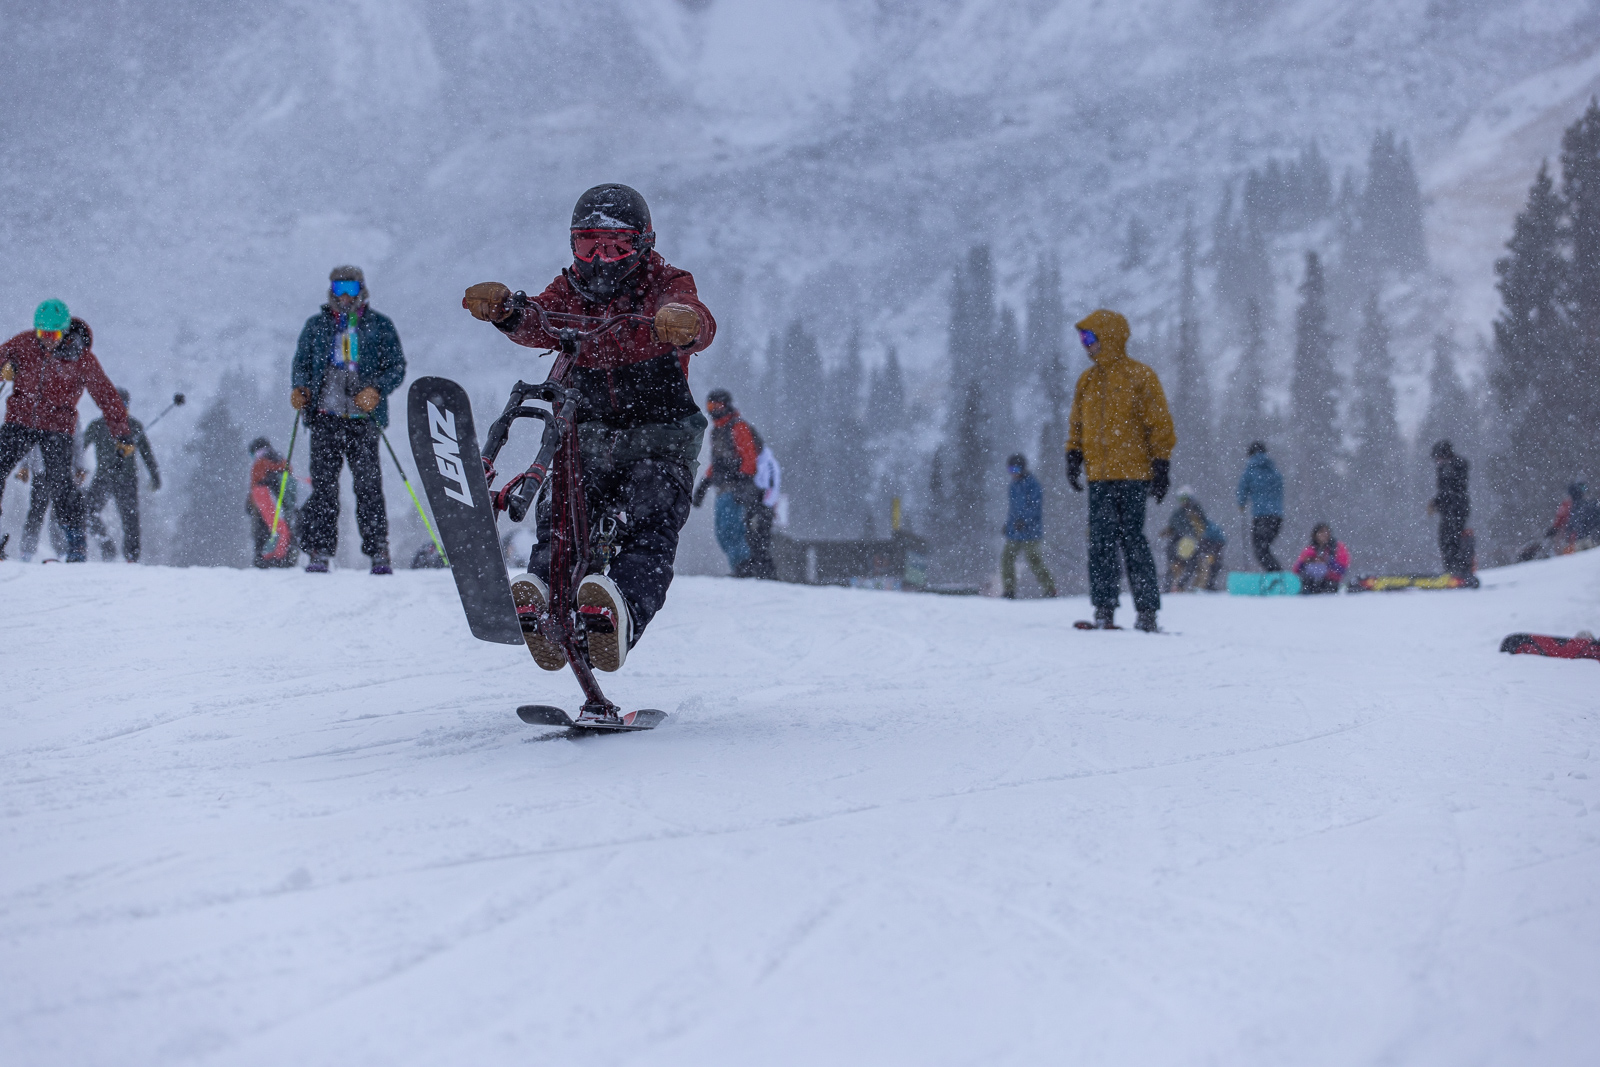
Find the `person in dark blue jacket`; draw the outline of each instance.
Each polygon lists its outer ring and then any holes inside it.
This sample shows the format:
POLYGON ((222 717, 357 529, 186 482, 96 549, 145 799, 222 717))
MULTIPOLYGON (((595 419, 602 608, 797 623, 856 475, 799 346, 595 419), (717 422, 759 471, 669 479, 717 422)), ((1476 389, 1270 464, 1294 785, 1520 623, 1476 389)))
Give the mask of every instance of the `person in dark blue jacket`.
POLYGON ((1283 478, 1268 453, 1265 442, 1255 441, 1249 446, 1246 465, 1237 486, 1237 504, 1242 513, 1248 506, 1252 512, 1251 533, 1252 549, 1260 566, 1266 572, 1278 572, 1284 569, 1271 550, 1271 544, 1280 533, 1283 520, 1283 478))
POLYGON ((330 272, 329 301, 304 324, 292 366, 291 405, 300 412, 310 434, 312 492, 301 512, 301 544, 312 557, 306 571, 323 574, 337 548, 340 471, 347 460, 351 470, 362 550, 370 559, 372 574, 391 574, 387 516, 381 481, 380 438, 388 422, 387 398, 404 380, 407 365, 393 321, 368 306, 368 292, 361 269, 345 265, 330 272))
POLYGON ((1008 469, 1011 479, 1009 490, 1008 514, 1004 529, 1005 543, 1001 558, 1003 594, 1008 600, 1016 597, 1015 565, 1018 552, 1022 553, 1045 595, 1053 598, 1059 594, 1053 577, 1045 565, 1041 551, 1043 527, 1043 493, 1039 480, 1028 471, 1026 457, 1017 453, 1008 459, 1008 469))

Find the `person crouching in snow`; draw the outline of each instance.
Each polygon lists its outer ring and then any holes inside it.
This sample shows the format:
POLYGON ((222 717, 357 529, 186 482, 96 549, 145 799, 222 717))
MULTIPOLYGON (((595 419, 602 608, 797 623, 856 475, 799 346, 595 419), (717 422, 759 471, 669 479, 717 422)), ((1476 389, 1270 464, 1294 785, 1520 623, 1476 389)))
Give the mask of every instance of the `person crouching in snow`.
MULTIPOLYGON (((645 198, 627 186, 607 183, 584 192, 573 210, 569 238, 574 261, 540 295, 527 298, 548 313, 599 318, 631 313, 654 317, 651 324, 627 324, 583 344, 563 384, 578 391, 578 439, 590 524, 609 519, 617 523, 616 549, 606 573, 587 574, 578 585, 577 601, 589 629, 587 644, 592 667, 616 672, 662 604, 671 581, 680 532, 688 518, 698 457, 708 423, 688 388, 688 358, 711 344, 717 324, 699 299, 692 275, 667 263, 654 249, 655 235, 645 198)), ((555 349, 560 339, 545 329, 537 312, 514 307, 510 288, 496 281, 468 287, 462 304, 475 318, 492 323, 518 345, 555 349)), ((518 608, 543 610, 549 599, 551 520, 548 494, 543 494, 536 516, 539 537, 525 573, 513 579, 512 589, 518 608)), ((565 652, 540 634, 524 633, 534 660, 547 671, 565 667, 565 652)))
POLYGON ((1312 530, 1310 543, 1301 553, 1292 569, 1302 580, 1301 593, 1306 594, 1336 593, 1349 567, 1350 558, 1346 545, 1335 540, 1327 523, 1318 523, 1312 530))
POLYGON ((51 299, 37 306, 33 330, 18 334, 0 346, 0 378, 13 383, 0 436, 0 486, 21 458, 38 445, 44 464, 44 485, 34 485, 34 492, 46 492, 64 532, 66 562, 83 562, 86 558, 85 507, 77 482, 74 457, 78 402, 86 388, 102 412, 119 455, 127 459, 137 451, 129 429, 126 407, 92 351, 93 336, 85 321, 72 316, 63 301, 51 299))

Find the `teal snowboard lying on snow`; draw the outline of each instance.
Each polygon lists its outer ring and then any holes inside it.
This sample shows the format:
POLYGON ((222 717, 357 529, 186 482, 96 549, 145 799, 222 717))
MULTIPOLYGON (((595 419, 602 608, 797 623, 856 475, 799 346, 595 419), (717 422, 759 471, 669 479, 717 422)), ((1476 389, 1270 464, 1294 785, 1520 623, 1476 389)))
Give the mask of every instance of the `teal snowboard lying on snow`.
POLYGON ((1301 579, 1291 572, 1271 572, 1263 573, 1232 571, 1228 577, 1228 591, 1231 595, 1248 596, 1297 595, 1301 592, 1301 579))

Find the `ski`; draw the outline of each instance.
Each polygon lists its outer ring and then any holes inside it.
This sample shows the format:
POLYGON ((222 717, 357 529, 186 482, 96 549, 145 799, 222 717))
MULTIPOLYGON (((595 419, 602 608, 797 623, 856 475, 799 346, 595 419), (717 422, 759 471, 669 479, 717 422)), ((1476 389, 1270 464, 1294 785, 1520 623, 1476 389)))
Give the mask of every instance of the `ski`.
POLYGON ((1080 630, 1120 630, 1124 628, 1114 624, 1106 626, 1101 625, 1089 620, 1078 620, 1073 623, 1074 628, 1080 630))
POLYGON ((410 386, 407 406, 409 438, 414 459, 429 502, 472 634, 483 642, 525 645, 496 526, 496 517, 486 480, 467 394, 458 383, 439 377, 422 377, 410 386))
POLYGON ((1465 579, 1449 574, 1437 575, 1394 575, 1364 576, 1350 579, 1347 586, 1349 592, 1382 591, 1396 591, 1406 589, 1477 589, 1480 583, 1475 575, 1465 579))
POLYGON ((533 725, 543 725, 585 730, 616 732, 639 731, 653 729, 667 717, 667 713, 652 708, 617 714, 595 713, 583 709, 575 719, 562 708, 546 705, 523 705, 516 710, 521 721, 533 725))
POLYGON ((1500 652, 1512 654, 1526 654, 1565 659, 1592 659, 1600 662, 1600 645, 1590 633, 1582 632, 1572 637, 1519 633, 1508 635, 1500 645, 1500 652))

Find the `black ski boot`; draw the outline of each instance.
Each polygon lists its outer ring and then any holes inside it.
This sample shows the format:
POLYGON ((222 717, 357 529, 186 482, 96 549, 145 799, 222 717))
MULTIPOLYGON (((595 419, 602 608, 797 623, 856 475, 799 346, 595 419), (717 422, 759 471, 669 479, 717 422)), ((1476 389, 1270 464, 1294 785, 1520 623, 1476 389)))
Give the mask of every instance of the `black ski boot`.
POLYGON ((1114 619, 1115 607, 1096 607, 1094 624, 1097 629, 1117 629, 1114 619))
POLYGON ((1139 611, 1134 629, 1148 633, 1153 633, 1158 631, 1157 615, 1156 611, 1139 611))

